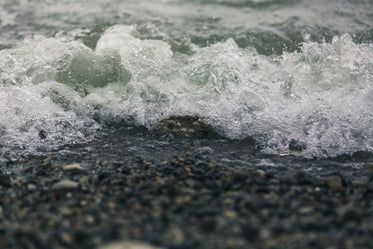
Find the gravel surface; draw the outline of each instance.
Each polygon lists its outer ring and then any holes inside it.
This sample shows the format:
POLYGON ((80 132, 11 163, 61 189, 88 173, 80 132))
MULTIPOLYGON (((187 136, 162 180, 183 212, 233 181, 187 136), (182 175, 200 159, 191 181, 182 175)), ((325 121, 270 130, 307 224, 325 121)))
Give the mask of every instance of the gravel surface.
MULTIPOLYGON (((198 136, 194 136, 191 129, 187 130, 187 135, 181 136, 165 132, 164 128, 157 126, 161 134, 150 133, 143 129, 128 127, 105 133, 90 144, 66 147, 42 157, 27 157, 22 160, 4 163, 0 169, 0 248, 35 248, 39 249, 62 248, 112 248, 123 249, 130 248, 209 249, 232 248, 313 248, 344 249, 373 248, 373 155, 361 153, 356 156, 325 160, 309 160, 290 155, 278 156, 261 154, 253 141, 236 141, 226 140, 210 134, 203 138, 199 134, 207 134, 194 123, 198 136)), ((164 121, 174 131, 177 124, 164 121)))

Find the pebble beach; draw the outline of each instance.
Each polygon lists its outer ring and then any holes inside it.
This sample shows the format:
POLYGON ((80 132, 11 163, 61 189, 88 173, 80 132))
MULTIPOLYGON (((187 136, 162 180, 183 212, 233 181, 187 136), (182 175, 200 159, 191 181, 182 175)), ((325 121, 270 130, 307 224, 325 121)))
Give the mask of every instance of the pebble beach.
POLYGON ((183 129, 183 135, 172 127, 176 121, 166 121, 169 131, 160 125, 152 132, 140 128, 124 127, 105 133, 93 143, 70 146, 40 157, 30 156, 20 160, 7 162, 1 165, 0 182, 0 249, 27 248, 52 248, 147 249, 166 248, 170 249, 287 248, 370 249, 373 245, 373 183, 371 155, 363 153, 331 159, 306 159, 292 155, 267 155, 259 152, 252 140, 228 140, 202 131, 207 127, 183 129))
POLYGON ((0 249, 373 249, 373 15, 372 0, 187 0, 47 0, 0 0, 0 249))

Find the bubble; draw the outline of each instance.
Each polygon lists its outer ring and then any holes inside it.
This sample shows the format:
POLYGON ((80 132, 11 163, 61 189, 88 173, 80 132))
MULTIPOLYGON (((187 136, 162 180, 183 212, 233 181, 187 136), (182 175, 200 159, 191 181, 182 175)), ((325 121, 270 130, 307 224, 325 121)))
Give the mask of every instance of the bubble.
POLYGON ((23 153, 40 153, 66 144, 84 142, 93 138, 96 131, 102 126, 135 125, 153 128, 159 121, 172 116, 197 116, 221 135, 231 139, 255 139, 266 153, 288 153, 319 158, 353 153, 357 151, 373 151, 373 103, 372 99, 373 69, 373 47, 368 44, 357 44, 348 36, 338 36, 330 43, 305 42, 298 52, 286 52, 281 55, 266 56, 258 53, 254 48, 240 48, 232 38, 206 47, 195 47, 192 54, 174 53, 166 41, 135 38, 137 30, 132 26, 117 25, 106 30, 98 40, 95 51, 89 48, 79 41, 64 40, 59 38, 31 37, 18 47, 0 51, 0 103, 3 107, 0 111, 0 151, 5 155, 19 155, 23 153))

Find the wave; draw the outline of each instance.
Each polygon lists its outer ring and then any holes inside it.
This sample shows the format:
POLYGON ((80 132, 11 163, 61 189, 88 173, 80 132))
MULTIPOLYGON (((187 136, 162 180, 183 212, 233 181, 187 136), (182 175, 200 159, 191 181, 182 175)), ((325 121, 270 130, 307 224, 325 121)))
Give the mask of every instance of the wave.
POLYGON ((253 47, 241 48, 230 38, 210 46, 200 47, 189 43, 190 53, 184 54, 173 51, 168 43, 160 40, 140 39, 134 26, 117 25, 109 28, 100 37, 95 48, 91 49, 79 41, 74 41, 65 37, 55 38, 36 36, 27 39, 17 47, 0 50, 0 101, 2 108, 0 112, 0 149, 2 157, 16 157, 21 155, 43 153, 67 144, 85 142, 94 138, 95 132, 104 126, 117 125, 128 125, 145 126, 152 130, 160 120, 173 116, 196 116, 221 135, 231 139, 254 138, 267 153, 294 153, 307 157, 327 157, 353 153, 357 151, 373 151, 373 100, 372 96, 373 74, 373 45, 368 43, 356 44, 349 35, 335 36, 330 43, 304 42, 297 51, 267 56, 259 53, 253 47))

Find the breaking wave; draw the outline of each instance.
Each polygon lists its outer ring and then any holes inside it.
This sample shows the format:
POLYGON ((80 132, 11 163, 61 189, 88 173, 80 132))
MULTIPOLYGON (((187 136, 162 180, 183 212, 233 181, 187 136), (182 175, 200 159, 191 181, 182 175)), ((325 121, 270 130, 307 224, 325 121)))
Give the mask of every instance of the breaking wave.
POLYGON ((93 50, 80 42, 63 37, 55 38, 36 36, 26 39, 17 47, 0 50, 0 151, 4 158, 28 154, 36 154, 55 149, 67 144, 80 143, 93 139, 95 132, 103 126, 118 125, 134 125, 152 128, 162 119, 172 116, 197 116, 204 122, 210 125, 220 134, 230 139, 255 138, 266 153, 295 153, 307 157, 326 157, 363 151, 373 151, 373 45, 368 43, 356 44, 349 35, 337 36, 329 43, 303 42, 300 51, 267 56, 259 53, 252 47, 240 48, 232 38, 209 46, 199 47, 190 42, 188 55, 173 51, 167 41, 142 39, 134 26, 117 25, 109 28, 101 36, 93 50))

